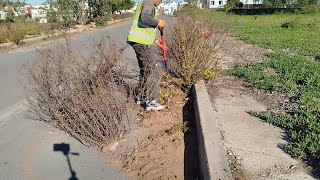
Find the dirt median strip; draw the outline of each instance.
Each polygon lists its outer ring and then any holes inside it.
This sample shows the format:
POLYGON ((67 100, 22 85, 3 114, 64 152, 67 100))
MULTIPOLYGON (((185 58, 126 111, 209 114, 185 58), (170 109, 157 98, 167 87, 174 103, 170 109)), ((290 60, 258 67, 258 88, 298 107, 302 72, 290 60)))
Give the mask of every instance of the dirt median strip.
MULTIPOLYGON (((83 29, 79 28, 81 29, 71 29, 65 32, 57 32, 52 34, 46 35, 42 35, 29 38, 23 39, 22 42, 27 43, 35 42, 48 39, 51 38, 55 38, 61 36, 65 33, 66 34, 74 34, 89 31, 93 31, 98 29, 100 28, 93 28, 83 29)), ((109 21, 103 28, 113 25, 113 24, 125 21, 132 19, 132 17, 127 18, 121 19, 109 21)), ((18 46, 12 42, 7 42, 9 43, 0 43, 0 48, 8 48, 16 46, 18 46)))
POLYGON ((227 159, 225 149, 224 149, 218 125, 215 118, 214 113, 207 90, 204 81, 200 81, 195 85, 193 93, 195 100, 195 112, 197 131, 199 146, 200 172, 204 180, 209 179, 232 179, 231 173, 227 159))

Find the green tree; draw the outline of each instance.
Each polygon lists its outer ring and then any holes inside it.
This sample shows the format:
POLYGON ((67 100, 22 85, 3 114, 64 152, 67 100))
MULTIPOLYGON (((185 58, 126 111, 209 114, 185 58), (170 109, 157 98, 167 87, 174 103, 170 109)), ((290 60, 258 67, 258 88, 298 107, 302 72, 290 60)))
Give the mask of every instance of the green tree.
POLYGON ((128 10, 132 8, 133 8, 133 7, 135 3, 134 1, 130 0, 125 0, 123 3, 123 10, 128 10))
POLYGON ((4 7, 8 5, 9 3, 9 1, 7 0, 0 0, 0 7, 4 7))
POLYGON ((58 22, 58 16, 57 9, 54 7, 57 5, 52 2, 48 2, 48 6, 45 6, 44 10, 45 10, 47 15, 47 19, 49 23, 54 23, 58 22))
POLYGON ((111 2, 113 1, 101 0, 88 0, 89 9, 89 13, 92 18, 104 17, 108 15, 112 10, 112 5, 115 4, 111 2))
POLYGON ((0 0, 0 10, 4 8, 5 4, 4 5, 4 0, 0 0))
POLYGON ((241 3, 240 0, 228 0, 225 6, 223 7, 227 10, 229 10, 237 7, 237 5, 239 5, 241 3))
POLYGON ((20 15, 19 15, 15 18, 15 22, 19 22, 22 23, 26 22, 27 18, 28 18, 28 14, 22 14, 20 15))
POLYGON ((286 4, 287 6, 289 0, 264 0, 263 3, 264 6, 268 8, 281 8, 286 7, 286 4))
POLYGON ((80 8, 79 1, 77 0, 49 0, 47 1, 48 5, 48 9, 47 7, 46 10, 48 17, 48 21, 51 22, 59 22, 63 23, 64 26, 70 26, 70 25, 78 23, 80 15, 80 8))
POLYGON ((317 4, 317 0, 263 0, 263 4, 265 7, 274 8, 279 8, 288 7, 292 6, 303 7, 307 5, 312 5, 317 4))
POLYGON ((23 7, 25 4, 25 2, 15 1, 17 2, 9 2, 9 5, 13 7, 14 8, 23 7))
POLYGON ((131 9, 134 5, 135 2, 131 0, 125 0, 120 3, 116 4, 114 4, 112 6, 112 12, 118 11, 121 10, 127 10, 131 9))
POLYGON ((6 11, 6 17, 5 21, 8 23, 14 23, 15 21, 15 17, 14 10, 12 8, 8 8, 6 11))
POLYGON ((317 4, 317 0, 297 0, 297 5, 301 7, 303 7, 307 5, 313 5, 317 4))
POLYGON ((98 21, 98 24, 102 24, 108 20, 113 11, 123 9, 130 9, 135 4, 130 0, 48 0, 47 2, 49 5, 47 9, 46 8, 48 20, 50 22, 63 22, 66 26, 77 23, 84 24, 86 18, 90 21, 98 21), (85 12, 84 5, 86 1, 89 7, 85 12))

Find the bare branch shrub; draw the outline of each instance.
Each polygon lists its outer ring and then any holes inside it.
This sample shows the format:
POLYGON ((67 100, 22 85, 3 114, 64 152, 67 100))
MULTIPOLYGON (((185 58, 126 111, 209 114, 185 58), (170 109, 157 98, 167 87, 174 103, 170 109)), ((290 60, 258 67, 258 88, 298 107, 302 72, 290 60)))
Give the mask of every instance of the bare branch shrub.
POLYGON ((182 85, 188 87, 189 87, 199 80, 203 79, 207 80, 215 77, 218 70, 218 61, 216 55, 218 48, 221 43, 222 39, 220 35, 213 33, 209 25, 195 20, 185 14, 179 14, 175 24, 170 31, 170 36, 167 43, 168 49, 168 55, 169 59, 168 63, 168 67, 171 73, 176 77, 182 79, 182 85))
POLYGON ((124 88, 122 86, 121 81, 123 70, 118 65, 122 58, 120 52, 104 41, 94 46, 93 51, 90 56, 86 58, 75 53, 72 49, 69 39, 66 45, 60 46, 56 48, 44 49, 40 51, 38 60, 25 65, 24 70, 27 83, 28 100, 31 106, 34 118, 48 122, 65 131, 87 146, 97 146, 105 144, 122 135, 126 130, 126 99, 123 95, 124 88))

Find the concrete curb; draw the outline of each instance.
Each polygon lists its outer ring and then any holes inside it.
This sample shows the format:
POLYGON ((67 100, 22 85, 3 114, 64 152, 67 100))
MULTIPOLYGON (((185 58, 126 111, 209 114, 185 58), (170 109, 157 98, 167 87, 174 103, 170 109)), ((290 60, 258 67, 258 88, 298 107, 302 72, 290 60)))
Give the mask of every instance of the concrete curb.
POLYGON ((132 19, 134 17, 131 17, 127 18, 114 20, 107 22, 107 25, 110 25, 115 23, 124 21, 132 19))
POLYGON ((225 150, 222 143, 221 136, 217 122, 215 118, 214 112, 211 103, 204 81, 199 81, 201 82, 195 84, 195 86, 193 90, 195 111, 195 117, 197 129, 197 134, 199 146, 199 158, 200 172, 202 179, 207 180, 211 179, 218 180, 222 180, 233 179, 227 159, 225 150))

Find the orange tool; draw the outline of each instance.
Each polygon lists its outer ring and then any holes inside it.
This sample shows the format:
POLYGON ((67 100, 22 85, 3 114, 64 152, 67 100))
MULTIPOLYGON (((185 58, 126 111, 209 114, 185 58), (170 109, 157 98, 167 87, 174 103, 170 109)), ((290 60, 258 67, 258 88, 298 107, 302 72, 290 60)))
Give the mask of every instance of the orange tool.
MULTIPOLYGON (((163 30, 163 28, 160 29, 161 40, 161 44, 165 46, 165 40, 163 30)), ((167 56, 166 52, 167 54, 166 50, 163 50, 163 57, 165 64, 165 68, 167 68, 167 56)))

